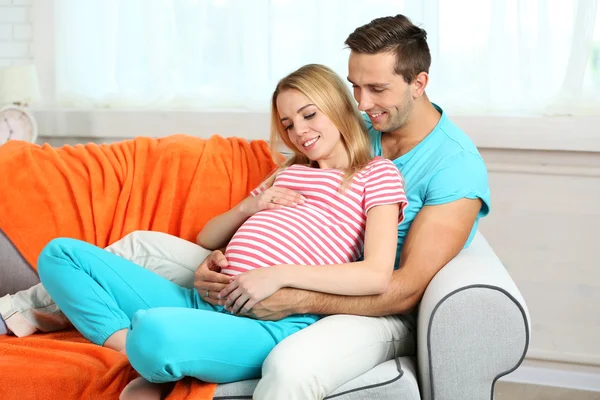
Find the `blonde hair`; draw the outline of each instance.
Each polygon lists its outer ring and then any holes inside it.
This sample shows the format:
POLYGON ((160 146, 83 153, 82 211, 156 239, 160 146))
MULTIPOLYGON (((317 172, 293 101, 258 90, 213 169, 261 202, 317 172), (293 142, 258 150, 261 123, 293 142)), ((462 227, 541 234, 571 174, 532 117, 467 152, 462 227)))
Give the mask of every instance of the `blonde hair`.
MULTIPOLYGON (((339 131, 349 159, 349 164, 344 176, 343 186, 348 183, 354 174, 362 169, 368 164, 372 157, 368 134, 364 120, 356 106, 355 101, 343 80, 333 71, 327 67, 319 64, 307 64, 280 80, 272 96, 271 113, 271 132, 270 143, 272 154, 276 156, 278 145, 282 142, 294 153, 292 157, 283 163, 275 157, 275 161, 282 169, 295 164, 309 165, 318 168, 318 164, 299 151, 291 141, 280 119, 276 104, 278 96, 285 90, 296 90, 305 96, 322 112, 332 121, 339 131)), ((265 182, 266 188, 272 184, 276 175, 277 171, 265 182)))

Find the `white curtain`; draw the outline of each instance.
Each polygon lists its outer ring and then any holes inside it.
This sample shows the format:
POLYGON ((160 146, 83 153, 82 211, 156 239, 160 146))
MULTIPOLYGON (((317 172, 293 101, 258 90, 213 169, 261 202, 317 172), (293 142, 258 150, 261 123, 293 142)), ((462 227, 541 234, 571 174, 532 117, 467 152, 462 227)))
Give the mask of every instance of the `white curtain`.
POLYGON ((114 108, 232 110, 267 110, 271 93, 278 79, 306 63, 321 63, 329 66, 346 78, 348 52, 342 43, 355 28, 377 17, 402 13, 427 30, 433 60, 428 91, 431 99, 455 114, 482 115, 598 114, 600 109, 600 22, 596 0, 213 0, 55 0, 56 104, 69 107, 114 108))

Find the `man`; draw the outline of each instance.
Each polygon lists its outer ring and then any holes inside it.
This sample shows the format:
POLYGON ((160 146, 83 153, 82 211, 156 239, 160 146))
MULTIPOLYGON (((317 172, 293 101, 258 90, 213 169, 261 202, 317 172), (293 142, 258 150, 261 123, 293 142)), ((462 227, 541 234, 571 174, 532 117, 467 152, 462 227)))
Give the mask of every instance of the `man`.
MULTIPOLYGON (((416 332, 414 309, 434 275, 471 242, 477 228, 478 220, 489 212, 489 190, 485 165, 474 144, 446 115, 441 108, 430 102, 425 92, 431 59, 425 32, 402 15, 377 19, 356 29, 344 43, 350 48, 348 79, 352 85, 359 109, 364 112, 374 153, 392 160, 405 177, 409 203, 403 223, 398 226, 397 266, 388 291, 382 295, 349 297, 285 288, 255 306, 248 317, 266 320, 277 320, 292 314, 334 314, 287 338, 273 350, 263 365, 263 375, 254 394, 254 399, 321 399, 340 385, 393 357, 414 354, 416 332)), ((218 293, 230 279, 218 272, 227 262, 221 252, 215 251, 196 270, 195 286, 200 293, 208 293, 211 302, 217 303, 218 293)))

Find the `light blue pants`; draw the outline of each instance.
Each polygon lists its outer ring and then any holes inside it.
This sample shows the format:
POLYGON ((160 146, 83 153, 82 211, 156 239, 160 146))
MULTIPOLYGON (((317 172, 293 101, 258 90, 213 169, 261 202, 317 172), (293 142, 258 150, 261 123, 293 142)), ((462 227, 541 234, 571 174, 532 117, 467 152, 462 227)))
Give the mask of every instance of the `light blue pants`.
POLYGON ((50 241, 38 258, 38 270, 41 281, 58 306, 81 333, 92 342, 101 345, 116 331, 128 328, 126 351, 132 366, 146 379, 152 382, 170 382, 189 376, 208 382, 223 383, 260 377, 263 362, 271 350, 283 339, 316 321, 318 317, 311 315, 296 315, 277 321, 260 321, 233 315, 204 301, 195 290, 179 286, 127 260, 88 243, 74 239, 61 238, 50 241))

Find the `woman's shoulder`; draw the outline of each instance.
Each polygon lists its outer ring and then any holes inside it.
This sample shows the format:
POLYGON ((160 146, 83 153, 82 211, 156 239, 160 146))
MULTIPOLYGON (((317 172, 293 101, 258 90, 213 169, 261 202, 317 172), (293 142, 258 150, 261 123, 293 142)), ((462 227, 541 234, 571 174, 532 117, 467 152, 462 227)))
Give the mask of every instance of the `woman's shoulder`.
POLYGON ((389 179, 396 179, 403 181, 402 175, 394 163, 391 161, 378 156, 372 159, 357 175, 358 181, 364 185, 370 181, 377 181, 382 178, 389 179))
POLYGON ((378 170, 387 170, 391 168, 397 170, 397 168, 394 163, 390 160, 389 159, 385 159, 379 156, 377 156, 372 159, 363 170, 365 172, 372 172, 378 170))

